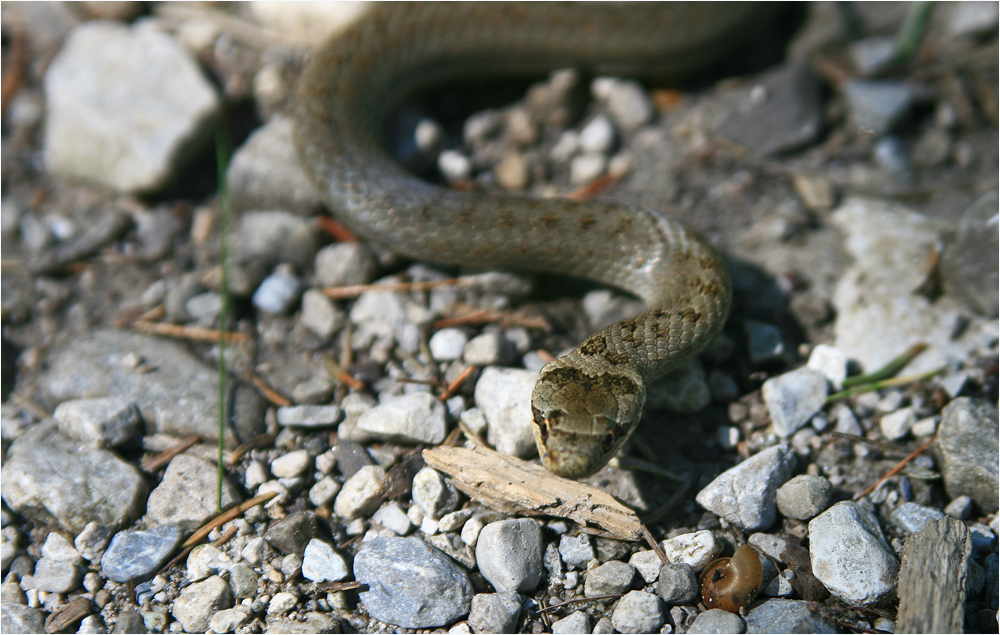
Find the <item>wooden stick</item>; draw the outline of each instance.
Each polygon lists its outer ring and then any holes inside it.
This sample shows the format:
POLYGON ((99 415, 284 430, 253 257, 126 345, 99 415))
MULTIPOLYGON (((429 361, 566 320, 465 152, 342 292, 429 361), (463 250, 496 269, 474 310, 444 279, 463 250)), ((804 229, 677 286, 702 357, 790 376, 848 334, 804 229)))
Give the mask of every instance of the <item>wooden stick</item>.
POLYGON ((251 370, 246 373, 248 379, 263 395, 269 401, 274 405, 281 407, 291 406, 293 402, 282 395, 268 385, 261 377, 251 370))
POLYGON ((227 343, 242 342, 249 342, 251 338, 247 334, 231 331, 225 332, 215 329, 141 321, 136 321, 131 328, 138 331, 182 339, 218 343, 224 335, 227 343))
POLYGON ((165 466, 175 457, 200 441, 199 435, 192 435, 183 439, 173 447, 161 453, 142 462, 141 469, 148 473, 153 473, 165 466))
POLYGON ((437 398, 442 402, 444 402, 451 398, 468 378, 472 375, 476 368, 475 366, 470 365, 463 370, 445 389, 437 398))
POLYGON ((199 529, 181 546, 184 548, 193 547, 211 532, 212 530, 241 515, 247 510, 257 505, 265 503, 273 498, 277 496, 277 492, 270 492, 257 496, 217 516, 199 529))

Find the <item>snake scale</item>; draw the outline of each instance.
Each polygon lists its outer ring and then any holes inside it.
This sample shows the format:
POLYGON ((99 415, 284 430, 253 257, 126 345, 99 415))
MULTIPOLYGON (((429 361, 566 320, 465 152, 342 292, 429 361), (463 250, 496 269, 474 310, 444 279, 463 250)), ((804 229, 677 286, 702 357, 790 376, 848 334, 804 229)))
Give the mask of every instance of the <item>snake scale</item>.
POLYGON ((404 95, 420 86, 458 76, 516 75, 572 67, 596 74, 667 76, 698 67, 719 54, 720 44, 735 41, 755 9, 743 4, 467 3, 389 3, 376 3, 359 22, 317 49, 301 77, 294 110, 294 138, 302 163, 339 219, 362 237, 380 242, 405 257, 448 264, 536 270, 588 279, 628 291, 646 301, 647 311, 603 328, 570 353, 546 365, 538 374, 531 401, 535 440, 544 465, 555 474, 571 478, 586 477, 603 467, 630 436, 641 418, 648 382, 696 355, 714 338, 728 315, 732 294, 727 269, 714 248, 695 232, 655 210, 603 201, 580 202, 454 191, 419 180, 394 163, 380 146, 380 126, 404 95))

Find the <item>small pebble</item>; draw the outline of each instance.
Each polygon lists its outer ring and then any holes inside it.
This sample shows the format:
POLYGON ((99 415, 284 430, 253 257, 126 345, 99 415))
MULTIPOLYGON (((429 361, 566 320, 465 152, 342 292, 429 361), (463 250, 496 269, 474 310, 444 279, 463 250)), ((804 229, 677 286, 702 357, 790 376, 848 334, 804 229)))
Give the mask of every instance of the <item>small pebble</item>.
POLYGON ((662 564, 656 553, 652 551, 640 551, 633 554, 628 561, 643 578, 647 584, 655 582, 659 575, 662 564))
POLYGON ((337 424, 341 420, 343 413, 341 408, 335 405, 301 405, 280 407, 276 411, 278 424, 282 426, 289 426, 315 428, 329 427, 337 424))
POLYGON ((713 533, 708 529, 681 535, 662 541, 660 545, 670 563, 675 564, 688 564, 695 573, 699 572, 707 565, 718 556, 722 549, 722 545, 718 543, 713 533))
POLYGON ((739 615, 720 609, 711 609, 698 615, 687 631, 690 634, 715 634, 742 633, 746 632, 746 625, 744 621, 739 615))
POLYGON ((181 625, 184 631, 189 633, 203 632, 208 629, 211 615, 221 610, 231 608, 233 604, 233 597, 229 586, 224 579, 218 576, 213 576, 203 581, 193 583, 183 588, 171 608, 171 614, 181 625))
POLYGON ((307 451, 303 450, 297 450, 281 456, 273 460, 270 466, 271 472, 275 477, 282 478, 294 478, 300 476, 310 469, 312 463, 312 459, 307 451))
POLYGON ((460 358, 465 346, 469 339, 467 334, 463 330, 456 328, 446 328, 438 331, 430 338, 429 343, 431 353, 435 360, 440 361, 452 361, 460 358))
POLYGON ((368 466, 362 468, 345 482, 340 492, 335 499, 334 510, 339 517, 350 520, 372 513, 382 503, 383 493, 381 484, 386 472, 379 466, 368 466))
POLYGON ((612 560, 587 572, 584 589, 587 597, 595 597, 607 595, 619 595, 629 590, 635 575, 635 567, 626 563, 612 560))
POLYGON ((655 595, 641 591, 630 591, 618 602, 611 617, 612 624, 620 633, 657 633, 666 621, 660 599, 655 595))
POLYGON ((570 634, 591 633, 590 622, 590 618, 587 613, 581 610, 572 613, 566 617, 557 621, 552 624, 552 633, 570 635, 570 634))
POLYGON ((908 533, 916 533, 922 530, 929 522, 938 520, 944 517, 945 514, 938 509, 925 506, 910 502, 906 502, 898 507, 890 514, 890 518, 894 525, 908 533))
POLYGON ((522 598, 518 593, 511 591, 503 593, 486 593, 478 594, 473 597, 468 621, 475 633, 516 633, 517 620, 520 615, 522 598))
POLYGON ((798 475, 778 488, 776 496, 777 509, 784 517, 800 520, 809 520, 823 511, 827 508, 832 492, 832 485, 827 478, 820 476, 798 475))
POLYGON ((906 436, 911 430, 917 419, 913 408, 907 407, 890 413, 883 416, 879 423, 880 430, 885 438, 889 440, 897 440, 906 436))
POLYGON ((287 267, 279 266, 273 273, 263 280, 252 296, 252 302, 255 307, 264 312, 277 315, 289 312, 298 301, 301 290, 301 279, 297 276, 287 267))
POLYGON ((591 544, 589 536, 585 534, 580 534, 576 536, 570 536, 564 533, 560 538, 559 547, 559 551, 563 561, 570 567, 577 567, 585 564, 597 556, 591 544))
POLYGON ((761 393, 770 414, 775 432, 783 437, 790 437, 822 408, 828 393, 827 380, 820 372, 807 367, 802 368, 771 378, 764 382, 761 393))
POLYGON ((971 516, 973 509, 973 500, 968 496, 963 495, 955 498, 945 507, 944 511, 947 515, 960 520, 966 520, 971 516))
POLYGON ((656 592, 663 601, 669 605, 686 604, 692 603, 697 597, 699 586, 693 570, 689 564, 669 564, 663 566, 659 573, 659 580, 656 586, 656 592))
POLYGON ((524 593, 534 590, 542 578, 543 567, 541 526, 535 519, 511 519, 488 524, 481 531, 476 544, 476 559, 481 573, 493 586, 497 591, 516 591, 524 593))
POLYGON ((778 445, 760 452, 749 459, 726 471, 715 479, 696 496, 697 502, 706 509, 748 531, 762 529, 771 525, 776 517, 776 493, 778 488, 787 481, 795 464, 795 455, 787 445, 778 445))

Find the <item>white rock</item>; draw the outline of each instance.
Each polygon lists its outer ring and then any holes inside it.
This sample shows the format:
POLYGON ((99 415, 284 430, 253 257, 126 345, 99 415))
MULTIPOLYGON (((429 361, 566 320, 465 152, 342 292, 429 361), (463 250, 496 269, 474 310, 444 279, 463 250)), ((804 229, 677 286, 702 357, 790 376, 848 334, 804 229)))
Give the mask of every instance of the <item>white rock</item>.
POLYGON ((615 132, 614 127, 610 119, 604 115, 598 115, 591 120, 580 132, 579 137, 579 143, 584 152, 600 154, 606 154, 611 150, 615 140, 615 132))
POLYGON ((65 401, 60 404, 53 413, 53 419, 57 422, 59 429, 69 436, 87 443, 94 448, 115 447, 131 440, 133 436, 141 431, 142 417, 137 406, 129 400, 115 397, 65 401))
POLYGON ((512 358, 515 351, 508 341, 498 332, 486 332, 472 339, 466 344, 462 356, 467 364, 481 366, 486 366, 507 363, 512 358))
POLYGON ((352 520, 374 511, 381 502, 383 495, 381 484, 386 472, 380 466, 367 466, 362 468, 345 482, 335 501, 334 510, 337 515, 343 519, 352 520))
POLYGON ((529 592, 535 589, 541 580, 543 571, 543 557, 541 527, 537 520, 531 519, 512 519, 492 523, 486 526, 480 534, 476 548, 476 561, 483 576, 500 592, 510 591, 529 592))
POLYGON ((378 270, 378 263, 370 250, 361 243, 348 242, 329 245, 317 251, 314 263, 315 276, 318 284, 325 287, 334 287, 367 284, 372 281, 378 270))
POLYGON ((299 319, 301 324, 323 339, 328 339, 342 328, 346 322, 346 314, 337 308, 335 304, 320 291, 316 289, 309 289, 303 294, 301 311, 299 319))
POLYGON ((325 476, 317 482, 310 490, 308 495, 311 503, 316 507, 328 505, 333 502, 342 487, 339 482, 329 476, 325 476))
POLYGON ((647 584, 651 584, 657 580, 662 564, 656 553, 652 551, 639 551, 632 555, 629 560, 629 564, 635 568, 647 584))
POLYGON ((439 445, 447 435, 445 405, 428 393, 414 393, 388 399, 381 404, 362 413, 358 420, 357 428, 381 439, 405 443, 421 443, 431 445, 439 445))
POLYGON ((685 534, 662 541, 660 545, 670 562, 674 564, 688 564, 696 574, 719 555, 722 548, 710 530, 701 530, 689 534, 685 534))
POLYGON ((470 159, 459 151, 453 150, 445 150, 438 156, 438 168, 447 180, 451 182, 461 181, 469 179, 472 173, 472 163, 470 159))
POLYGON ((529 371, 510 368, 487 367, 483 371, 476 385, 474 396, 476 404, 485 416, 489 426, 487 440, 499 453, 528 458, 536 453, 531 415, 530 400, 537 373, 529 371))
POLYGON ((622 130, 627 133, 634 131, 649 122, 652 118, 654 111, 652 103, 642 86, 638 82, 613 78, 602 77, 594 80, 591 86, 591 94, 605 105, 611 116, 622 130))
POLYGON ((284 592, 279 592, 272 597, 268 604, 267 615, 271 616, 282 615, 292 610, 298 604, 298 597, 292 593, 284 592))
POLYGON ((823 374, 835 389, 839 390, 843 381, 847 377, 848 361, 846 355, 838 348, 824 344, 817 344, 810 354, 807 367, 818 371, 823 374))
POLYGON ((914 408, 908 407, 890 413, 883 416, 879 423, 880 430, 885 438, 889 440, 897 440, 903 438, 910 432, 917 420, 914 408))
POLYGON ((801 368, 767 380, 762 387, 762 396, 771 416, 775 432, 781 436, 786 438, 791 436, 822 408, 828 393, 827 380, 821 373, 810 368, 801 368))
POLYGON ((578 155, 572 159, 570 165, 570 183, 577 185, 583 185, 588 183, 599 177, 605 172, 607 165, 607 157, 601 154, 591 154, 578 155))
POLYGON ((406 513, 401 509, 397 503, 391 502, 381 507, 372 517, 372 521, 400 536, 406 535, 412 529, 412 525, 406 513))
POLYGON ((703 507, 747 531, 762 529, 771 525, 776 517, 776 493, 778 488, 788 480, 795 465, 795 456, 787 445, 779 445, 760 452, 749 459, 726 471, 715 479, 697 495, 696 500, 703 507))
POLYGON ((302 557, 302 573, 303 577, 314 582, 337 582, 346 579, 351 573, 343 557, 334 550, 328 543, 314 538, 307 544, 302 557))
POLYGON ((276 477, 281 478, 294 478, 300 476, 308 470, 312 463, 312 459, 307 451, 303 450, 297 450, 281 456, 273 460, 270 466, 272 474, 276 477))
POLYGON ((441 473, 431 467, 424 467, 414 476, 412 484, 412 498, 427 518, 436 520, 455 510, 459 499, 458 492, 452 483, 443 477, 441 473))
POLYGON ((844 500, 809 522, 810 557, 813 573, 834 596, 852 606, 871 604, 880 601, 895 590, 899 563, 885 539, 875 516, 856 503, 844 500))
POLYGON ((65 562, 75 564, 82 564, 82 558, 80 553, 68 539, 58 532, 52 531, 47 536, 45 541, 42 546, 41 551, 43 557, 60 562, 65 562))
POLYGON ((335 405, 300 405, 279 407, 276 412, 277 423, 282 426, 309 427, 328 427, 337 424, 342 416, 342 409, 335 405))
POLYGON ((438 331, 430 338, 429 343, 431 353, 435 360, 440 361, 452 361, 460 358, 463 350, 469 339, 467 334, 461 329, 457 328, 446 328, 438 331))

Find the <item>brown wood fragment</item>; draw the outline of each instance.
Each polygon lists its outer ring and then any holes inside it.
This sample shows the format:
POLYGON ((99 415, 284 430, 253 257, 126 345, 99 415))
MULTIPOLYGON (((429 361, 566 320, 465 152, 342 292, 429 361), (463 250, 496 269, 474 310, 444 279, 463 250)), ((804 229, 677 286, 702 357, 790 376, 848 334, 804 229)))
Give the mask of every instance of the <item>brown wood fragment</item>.
POLYGON ((896 624, 896 633, 963 633, 966 580, 972 548, 970 534, 964 523, 945 515, 941 520, 929 522, 923 530, 910 536, 904 543, 897 593, 900 600, 896 624))
POLYGON ((86 597, 77 597, 77 598, 61 607, 55 611, 45 620, 44 627, 46 633, 57 633, 62 632, 68 629, 74 624, 94 612, 94 608, 91 603, 86 597))
POLYGON ((586 527, 596 527, 609 537, 624 540, 636 541, 642 539, 642 527, 637 514, 606 492, 582 483, 555 476, 541 466, 485 449, 472 450, 458 447, 438 447, 424 450, 423 455, 428 465, 450 476, 456 487, 478 502, 504 513, 531 516, 543 515, 566 518, 586 527))

